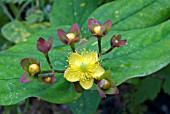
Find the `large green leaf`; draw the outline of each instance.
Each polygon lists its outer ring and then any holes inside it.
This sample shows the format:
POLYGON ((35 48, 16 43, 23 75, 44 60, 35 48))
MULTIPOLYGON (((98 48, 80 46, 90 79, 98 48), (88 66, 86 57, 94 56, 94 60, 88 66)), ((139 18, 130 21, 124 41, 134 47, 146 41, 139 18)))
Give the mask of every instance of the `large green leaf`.
MULTIPOLYGON (((101 56, 102 64, 104 68, 108 70, 109 68, 113 73, 113 74, 112 78, 115 79, 118 85, 126 80, 130 78, 136 77, 145 76, 154 72, 158 70, 167 65, 170 61, 170 28, 169 30, 170 24, 170 20, 160 25, 159 25, 145 29, 143 29, 133 30, 125 32, 117 32, 111 31, 107 37, 104 37, 102 41, 103 52, 104 51, 110 47, 110 39, 114 33, 118 33, 122 34, 123 39, 127 39, 127 42, 125 46, 115 49, 110 53, 106 55, 101 56)), ((92 40, 85 44, 80 47, 83 48, 88 47, 88 49, 95 50, 97 49, 97 43, 96 38, 93 38, 92 40)))
MULTIPOLYGON (((156 25, 166 20, 170 17, 170 4, 169 0, 126 0, 118 0, 104 5, 96 9, 89 17, 90 18, 92 17, 98 20, 99 20, 99 22, 103 23, 107 20, 112 20, 113 24, 112 30, 126 31, 129 30, 142 28, 146 28, 151 26, 156 25)), ((83 32, 82 32, 84 36, 87 36, 87 33, 89 33, 87 27, 87 21, 86 21, 83 26, 82 29, 83 32)))
MULTIPOLYGON (((20 77, 24 71, 21 67, 20 64, 20 60, 23 58, 32 56, 42 61, 42 64, 43 70, 48 70, 50 69, 42 53, 39 52, 36 48, 36 40, 40 37, 48 38, 53 35, 54 39, 53 47, 62 46, 62 43, 60 43, 57 37, 56 32, 56 28, 52 28, 54 29, 48 29, 44 31, 38 33, 29 37, 27 41, 22 42, 15 46, 9 49, 8 51, 0 53, 0 70, 1 68, 0 77, 0 87, 1 85, 0 94, 0 104, 5 105, 14 104, 28 97, 35 96, 39 97, 50 102, 59 103, 63 103, 70 102, 77 99, 81 94, 79 94, 75 91, 74 86, 72 83, 70 83, 63 78, 63 74, 60 74, 56 73, 57 80, 54 84, 50 85, 45 85, 35 80, 35 81, 28 83, 23 83, 21 84, 19 80, 20 77)), ((67 64, 66 60, 68 55, 67 50, 52 50, 49 54, 52 62, 55 69, 64 69, 67 64)), ((69 29, 67 28, 69 27, 64 27, 65 28, 69 29)))
POLYGON ((85 91, 81 97, 75 101, 71 103, 68 104, 68 105, 74 114, 94 114, 94 112, 95 112, 97 108, 101 98, 100 97, 98 93, 99 92, 89 91, 85 91))
POLYGON ((53 5, 51 14, 50 15, 50 21, 52 24, 52 26, 63 25, 70 25, 76 23, 80 24, 79 25, 79 26, 83 26, 82 25, 89 15, 97 6, 96 1, 98 0, 55 0, 53 5))

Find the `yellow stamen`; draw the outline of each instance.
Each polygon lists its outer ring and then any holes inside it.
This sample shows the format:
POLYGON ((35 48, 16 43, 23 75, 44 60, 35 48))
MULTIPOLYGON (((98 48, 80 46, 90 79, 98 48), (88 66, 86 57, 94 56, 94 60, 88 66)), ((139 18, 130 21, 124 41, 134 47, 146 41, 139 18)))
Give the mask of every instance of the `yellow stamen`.
POLYGON ((69 39, 70 40, 74 39, 76 37, 74 33, 69 33, 66 35, 69 39))
POLYGON ((94 28, 94 32, 97 34, 101 34, 101 26, 95 26, 94 28))
POLYGON ((29 67, 28 71, 30 72, 28 73, 33 73, 39 70, 40 69, 39 65, 35 64, 31 64, 29 67))

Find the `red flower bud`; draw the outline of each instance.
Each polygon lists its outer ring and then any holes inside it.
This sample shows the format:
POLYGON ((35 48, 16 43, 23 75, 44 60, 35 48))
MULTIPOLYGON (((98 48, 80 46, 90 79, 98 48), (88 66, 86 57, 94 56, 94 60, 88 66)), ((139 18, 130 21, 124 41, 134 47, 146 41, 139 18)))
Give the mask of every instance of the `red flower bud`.
POLYGON ((79 40, 80 38, 80 32, 78 24, 73 24, 70 28, 68 32, 69 33, 67 33, 61 29, 58 29, 57 32, 58 36, 60 40, 61 41, 65 44, 71 45, 70 44, 79 40))
POLYGON ((51 36, 48 40, 47 42, 44 38, 40 37, 37 42, 37 49, 40 51, 44 53, 46 53, 50 50, 52 46, 52 42, 53 38, 51 36))
POLYGON ((118 47, 122 46, 126 44, 126 40, 121 40, 121 35, 119 33, 116 37, 116 35, 113 35, 110 41, 111 46, 114 47, 118 47))
POLYGON ((112 21, 110 20, 106 21, 102 26, 96 19, 93 18, 90 18, 88 21, 88 28, 92 34, 93 36, 102 37, 104 36, 109 32, 112 25, 112 21))

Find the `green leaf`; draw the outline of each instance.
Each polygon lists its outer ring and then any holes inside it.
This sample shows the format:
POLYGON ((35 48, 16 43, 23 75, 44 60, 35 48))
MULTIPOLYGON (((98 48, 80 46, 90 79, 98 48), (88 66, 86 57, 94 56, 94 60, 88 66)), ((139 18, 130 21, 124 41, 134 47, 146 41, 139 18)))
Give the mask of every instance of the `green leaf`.
MULTIPOLYGON (((130 78, 145 76, 150 74, 158 70, 167 65, 170 61, 170 31, 169 26, 170 28, 170 20, 168 21, 163 23, 159 25, 145 29, 141 29, 124 32, 117 32, 111 31, 107 36, 102 38, 102 44, 103 52, 110 48, 110 38, 111 38, 113 34, 118 33, 122 35, 122 39, 127 39, 127 44, 122 47, 117 48, 112 50, 111 52, 106 55, 101 56, 101 58, 99 58, 103 61, 101 63, 105 70, 111 70, 113 74, 112 77, 117 83, 117 85, 121 84, 121 83, 130 78)), ((97 49, 97 43, 96 38, 91 38, 93 39, 81 46, 81 49, 86 48, 86 49, 95 50, 97 49)))
POLYGON ((143 103, 144 101, 150 99, 148 100, 152 100, 155 99, 157 95, 160 91, 161 90, 161 86, 162 80, 155 78, 148 77, 146 78, 142 80, 141 79, 141 83, 138 88, 135 94, 135 99, 137 103, 143 103))
MULTIPOLYGON (((76 92, 73 84, 69 82, 64 78, 63 79, 63 74, 56 73, 55 75, 57 79, 55 83, 51 85, 45 85, 41 83, 36 80, 28 83, 20 83, 19 78, 20 80, 20 77, 24 72, 20 65, 20 60, 24 58, 32 56, 33 57, 41 61, 42 63, 42 69, 44 70, 48 70, 50 69, 47 63, 43 54, 39 52, 36 48, 36 40, 40 37, 47 39, 51 36, 53 36, 54 40, 53 44, 53 48, 49 53, 52 64, 55 69, 64 69, 66 65, 67 67, 67 62, 66 62, 68 54, 68 50, 59 50, 60 48, 57 51, 57 47, 59 47, 63 45, 58 39, 56 33, 56 29, 58 28, 55 28, 51 29, 47 29, 43 31, 29 37, 27 41, 22 42, 11 48, 7 51, 3 52, 0 53, 0 70, 1 68, 0 77, 0 87, 1 85, 0 94, 0 103, 1 105, 5 105, 14 104, 19 102, 28 97, 35 96, 39 97, 47 101, 55 103, 65 103, 73 101, 77 99, 81 94, 76 92)), ((67 29, 70 27, 67 26, 63 27, 58 27, 63 29, 67 29)))
POLYGON ((101 98, 99 95, 99 93, 94 91, 85 91, 81 97, 75 101, 71 103, 68 104, 69 108, 71 109, 74 114, 94 114, 97 108, 101 98))
POLYGON ((63 25, 71 25, 75 23, 78 23, 80 27, 81 27, 85 20, 87 20, 87 18, 92 11, 97 7, 96 0, 55 0, 53 6, 52 5, 52 10, 50 16, 50 21, 52 25, 52 26, 63 25))
POLYGON ((17 43, 21 41, 27 39, 25 38, 31 35, 31 34, 43 29, 49 27, 49 24, 47 23, 34 24, 30 25, 28 23, 16 21, 13 21, 5 25, 2 29, 2 33, 4 37, 8 40, 12 42, 17 43))
MULTIPOLYGON (((162 22, 163 22, 169 18, 170 10, 170 4, 169 0, 126 0, 119 0, 109 3, 105 4, 102 6, 96 9, 89 17, 90 18, 92 17, 98 20, 102 25, 105 21, 110 20, 112 20, 113 24, 112 23, 112 27, 113 25, 112 30, 118 31, 116 30, 123 31, 132 30, 134 29, 145 28, 153 26, 161 23, 162 22)), ((83 25, 82 29, 83 33, 81 33, 85 36, 87 36, 87 33, 89 33, 87 27, 87 20, 83 25)))

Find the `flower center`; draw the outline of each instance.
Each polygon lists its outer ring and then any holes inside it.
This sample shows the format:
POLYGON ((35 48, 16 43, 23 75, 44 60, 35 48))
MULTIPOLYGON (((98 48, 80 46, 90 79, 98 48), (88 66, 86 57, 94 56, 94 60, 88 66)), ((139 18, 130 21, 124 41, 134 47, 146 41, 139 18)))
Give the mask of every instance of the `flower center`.
POLYGON ((76 37, 74 33, 69 33, 66 35, 69 39, 70 40, 74 39, 76 37))
POLYGON ((80 64, 80 68, 82 72, 86 72, 87 70, 87 63, 83 62, 80 64))
POLYGON ((101 26, 95 26, 94 29, 94 33, 99 34, 101 34, 101 26))
POLYGON ((28 71, 30 72, 28 73, 33 73, 37 71, 39 71, 40 68, 39 65, 35 64, 31 64, 29 67, 28 71))

